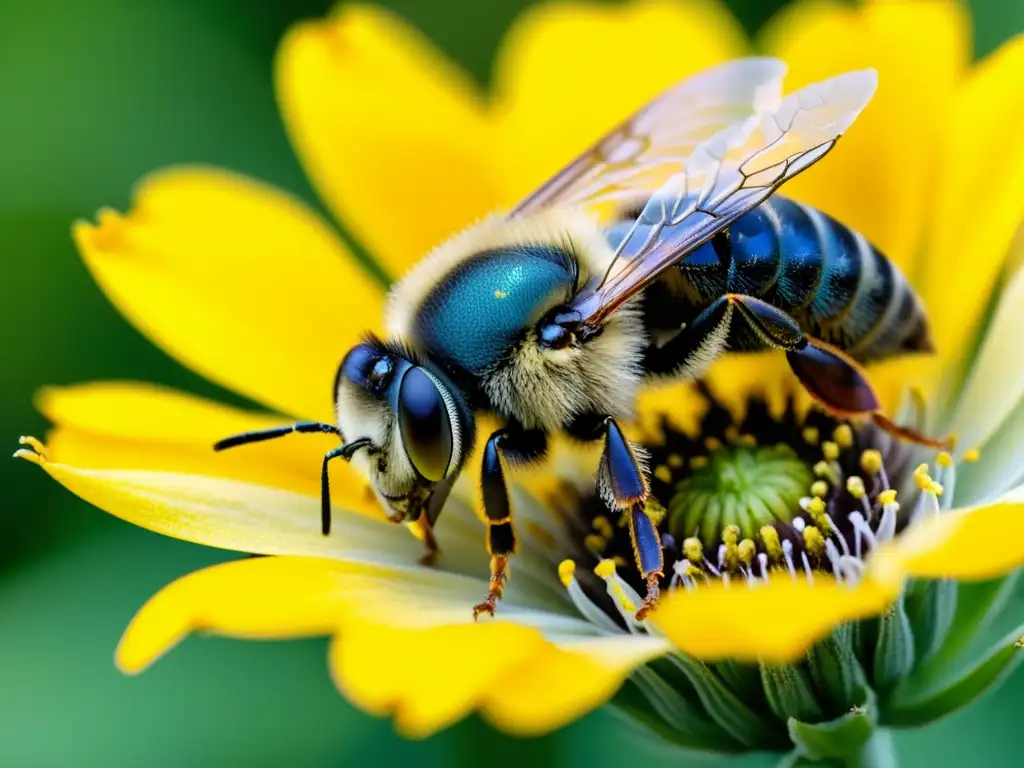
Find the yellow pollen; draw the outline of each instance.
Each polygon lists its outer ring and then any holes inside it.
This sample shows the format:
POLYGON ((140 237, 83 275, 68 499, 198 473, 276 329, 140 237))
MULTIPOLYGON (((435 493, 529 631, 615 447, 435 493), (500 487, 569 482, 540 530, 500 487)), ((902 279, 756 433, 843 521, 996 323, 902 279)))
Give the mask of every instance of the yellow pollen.
POLYGON ((612 559, 614 563, 617 568, 623 568, 627 566, 628 562, 623 556, 619 555, 615 555, 612 559))
POLYGON ((712 437, 707 437, 704 442, 706 448, 709 452, 713 452, 722 448, 724 444, 718 438, 712 437))
POLYGON ((47 450, 44 444, 36 438, 31 436, 20 436, 18 441, 20 445, 27 445, 40 456, 44 458, 48 458, 47 454, 47 450))
POLYGON ((770 558, 774 560, 781 558, 782 554, 782 548, 778 532, 772 525, 766 525, 761 528, 759 532, 761 539, 770 558))
POLYGON ((570 559, 565 559, 559 564, 558 571, 559 577, 564 587, 568 588, 574 578, 576 566, 574 561, 570 559))
POLYGON ((600 515, 595 517, 592 523, 593 529, 599 534, 606 539, 612 539, 614 536, 614 529, 609 519, 605 515, 600 515))
POLYGON ((816 480, 810 487, 810 493, 814 496, 823 497, 827 495, 829 487, 827 482, 820 480, 816 480))
POLYGON ((951 454, 946 451, 942 451, 937 455, 936 461, 939 466, 946 468, 953 466, 953 459, 951 454))
POLYGON ((616 573, 616 565, 614 561, 610 559, 601 559, 594 569, 594 573, 602 579, 608 579, 616 573))
POLYGON ((812 469, 815 475, 820 478, 824 478, 834 483, 838 479, 835 472, 830 464, 825 461, 818 461, 812 469))
POLYGON ((499 289, 495 289, 494 294, 495 298, 500 299, 504 299, 508 296, 507 292, 503 291, 499 289))
POLYGON ((683 540, 682 550, 685 557, 694 563, 700 563, 703 559, 703 547, 700 539, 693 537, 689 537, 683 540))
POLYGON ((671 470, 667 465, 661 464, 656 467, 654 471, 654 476, 661 481, 665 483, 671 482, 672 476, 671 470))
POLYGON ((739 562, 738 543, 741 532, 738 526, 734 525, 728 525, 723 531, 722 538, 725 546, 724 563, 726 569, 731 571, 737 569, 739 562))
POLYGON ((843 449, 847 449, 853 447, 853 432, 851 427, 847 424, 842 424, 837 426, 833 433, 833 439, 838 446, 843 449))
POLYGON ((645 504, 644 512, 656 525, 661 523, 667 515, 667 511, 664 506, 653 497, 649 497, 645 504))
POLYGON ((941 497, 944 491, 944 487, 940 482, 932 481, 926 490, 928 490, 935 494, 937 497, 941 497))
POLYGON ((815 496, 809 501, 807 510, 810 515, 819 515, 824 513, 826 508, 825 502, 822 498, 815 496))
POLYGON ((673 453, 667 457, 666 462, 670 468, 678 469, 684 466, 685 462, 684 458, 678 454, 673 453))
POLYGON ((970 463, 976 462, 981 458, 980 450, 976 448, 973 448, 966 451, 963 455, 963 461, 970 463))
POLYGON ((690 459, 690 465, 692 469, 701 469, 707 467, 708 463, 708 457, 704 456, 695 456, 690 459))
POLYGON ((756 438, 754 435, 747 433, 740 435, 739 444, 744 447, 756 447, 758 443, 756 438))
POLYGON ((880 492, 878 496, 878 502, 884 505, 892 504, 896 502, 897 492, 894 488, 880 492))
POLYGON ((864 482, 862 478, 858 476, 852 476, 847 479, 846 488, 850 495, 857 499, 864 497, 866 490, 864 482))
POLYGON ((860 465, 864 471, 870 475, 878 474, 882 467, 882 457, 880 451, 873 449, 866 449, 861 455, 860 465))
POLYGON ((748 565, 752 563, 756 554, 756 546, 753 540, 748 538, 745 538, 738 543, 738 556, 741 562, 748 565))
POLYGON ((814 445, 818 443, 820 438, 820 434, 818 428, 809 426, 804 428, 802 432, 803 439, 809 444, 814 445))
POLYGON ((803 531, 802 535, 805 547, 810 554, 817 558, 823 557, 825 550, 825 542, 821 532, 816 526, 806 526, 803 531))
POLYGON ((729 525, 724 528, 722 536, 724 543, 728 545, 738 543, 741 533, 740 528, 736 525, 729 525))
POLYGON ((607 547, 608 541, 600 535, 592 533, 585 536, 584 541, 584 545, 588 550, 597 555, 599 555, 603 553, 607 547))
POLYGON ((915 471, 913 475, 915 481, 918 487, 922 490, 928 490, 933 481, 931 477, 928 473, 925 465, 921 465, 925 467, 925 471, 915 471))
POLYGON ((839 445, 835 442, 829 441, 825 441, 822 445, 822 449, 824 457, 827 461, 833 462, 838 460, 840 453, 839 445))
POLYGON ((738 442, 740 434, 737 426, 733 425, 729 425, 724 431, 724 435, 728 443, 734 443, 738 442))

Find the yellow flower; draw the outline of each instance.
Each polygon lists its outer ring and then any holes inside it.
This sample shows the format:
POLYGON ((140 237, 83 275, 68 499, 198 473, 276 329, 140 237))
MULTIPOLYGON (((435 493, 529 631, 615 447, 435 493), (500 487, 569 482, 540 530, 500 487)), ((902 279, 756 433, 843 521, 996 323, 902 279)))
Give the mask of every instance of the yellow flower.
MULTIPOLYGON (((680 386, 644 395, 635 434, 655 451, 666 525, 695 508, 710 534, 667 541, 675 589, 646 624, 630 612, 639 600, 618 523, 589 508, 587 456, 571 450, 517 490, 517 521, 524 541, 496 620, 473 624, 470 607, 487 591, 482 530, 465 498, 454 498, 437 527, 443 553, 435 568, 418 565, 420 543, 384 520, 363 480, 344 464, 331 470, 336 529, 328 538, 319 532, 317 467, 331 437, 305 436, 215 455, 210 446, 224 436, 283 423, 281 417, 246 411, 140 383, 115 382, 44 390, 38 406, 56 424, 45 445, 28 438, 19 453, 81 497, 112 514, 157 532, 202 544, 275 557, 234 561, 185 576, 156 595, 132 622, 116 654, 119 667, 136 674, 193 630, 250 638, 331 634, 330 666, 339 689, 370 713, 393 714, 403 734, 423 737, 477 709, 507 731, 537 733, 556 728, 608 700, 627 680, 686 743, 706 748, 785 747, 758 728, 791 715, 777 675, 806 673, 770 664, 797 658, 842 623, 876 615, 896 646, 914 594, 932 595, 917 579, 983 579, 1006 573, 1024 561, 1024 490, 1018 486, 1021 367, 1011 352, 1024 315, 1024 278, 1007 258, 1024 212, 1024 144, 1018 140, 1024 40, 1018 39, 969 69, 968 18, 957 3, 870 3, 858 7, 800 2, 771 23, 758 46, 790 62, 789 87, 845 70, 874 65, 881 76, 878 96, 834 154, 785 189, 863 232, 911 276, 930 312, 938 355, 879 367, 872 374, 893 404, 910 383, 919 387, 905 415, 932 429, 949 425, 961 437, 957 457, 939 456, 913 474, 909 447, 858 450, 859 441, 877 438, 780 401, 791 384, 776 357, 721 360, 704 391, 680 386), (720 499, 721 466, 732 472, 750 455, 755 468, 778 462, 741 504, 720 499), (723 684, 733 669, 762 675, 767 714, 750 711, 723 684), (688 677, 704 708, 691 720, 684 706, 660 663, 688 677), (782 516, 801 537, 798 546, 758 527, 762 515, 782 516), (766 445, 758 425, 787 430, 785 451, 766 445), (829 519, 824 500, 841 496, 844 520, 829 519), (763 662, 752 667, 695 664, 692 659, 763 662), (745 724, 722 726, 724 700, 745 724), (983 447, 984 460, 964 465, 970 447, 983 447), (758 571, 767 582, 749 590, 727 579, 756 581, 758 571), (847 557, 820 554, 842 542, 847 557), (715 432, 705 413, 724 414, 715 432)), ((517 20, 499 51, 493 92, 484 93, 405 22, 371 6, 346 6, 330 18, 297 26, 283 41, 277 63, 278 96, 291 138, 323 200, 393 275, 399 275, 434 244, 492 210, 509 206, 631 110, 687 74, 750 50, 736 24, 715 2, 636 1, 612 8, 560 2, 538 6, 517 20)), ((379 325, 385 289, 315 214, 282 192, 215 168, 176 168, 143 180, 128 215, 103 210, 95 224, 76 223, 74 237, 98 284, 126 317, 170 355, 222 385, 290 418, 332 420, 330 386, 339 360, 360 334, 379 325)), ((873 683, 899 670, 876 660, 873 683)))

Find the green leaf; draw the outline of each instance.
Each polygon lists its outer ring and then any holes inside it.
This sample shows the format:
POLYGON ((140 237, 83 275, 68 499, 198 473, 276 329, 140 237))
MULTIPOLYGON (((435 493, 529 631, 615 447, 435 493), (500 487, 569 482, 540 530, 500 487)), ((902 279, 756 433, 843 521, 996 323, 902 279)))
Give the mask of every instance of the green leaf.
POLYGON ((682 654, 671 654, 665 658, 678 668, 691 683, 708 715, 732 737, 748 748, 766 748, 785 745, 786 741, 780 729, 775 728, 746 705, 709 669, 702 663, 682 654))
POLYGON ((946 687, 930 695, 920 698, 913 698, 900 689, 889 701, 883 703, 882 720, 885 724, 900 727, 916 727, 932 722, 965 706, 1003 680, 1013 669, 1022 657, 1021 638, 1024 633, 1024 624, 991 648, 981 661, 946 687))
POLYGON ((914 635, 904 605, 904 600, 902 596, 878 621, 878 636, 874 654, 873 677, 874 688, 880 692, 888 691, 894 688, 911 673, 914 663, 914 635))
POLYGON ((813 760, 819 760, 825 758, 842 758, 857 754, 872 737, 877 724, 878 710, 873 692, 866 687, 860 690, 862 704, 851 709, 847 714, 830 721, 818 723, 806 723, 791 717, 788 721, 788 729, 790 737, 801 755, 813 760))
POLYGON ((809 721, 817 721, 823 719, 824 715, 805 672, 797 667, 786 665, 780 666, 761 664, 762 685, 770 708, 780 720, 796 718, 809 721))

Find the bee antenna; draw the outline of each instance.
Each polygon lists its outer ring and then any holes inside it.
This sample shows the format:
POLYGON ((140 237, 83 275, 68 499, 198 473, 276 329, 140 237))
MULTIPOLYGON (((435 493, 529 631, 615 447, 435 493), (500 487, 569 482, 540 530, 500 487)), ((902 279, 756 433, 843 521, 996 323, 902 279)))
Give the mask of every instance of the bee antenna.
POLYGON ((340 435, 339 430, 334 425, 318 422, 299 422, 295 424, 267 429, 247 432, 225 438, 214 444, 213 450, 220 451, 247 444, 274 439, 296 432, 301 433, 324 433, 340 435))

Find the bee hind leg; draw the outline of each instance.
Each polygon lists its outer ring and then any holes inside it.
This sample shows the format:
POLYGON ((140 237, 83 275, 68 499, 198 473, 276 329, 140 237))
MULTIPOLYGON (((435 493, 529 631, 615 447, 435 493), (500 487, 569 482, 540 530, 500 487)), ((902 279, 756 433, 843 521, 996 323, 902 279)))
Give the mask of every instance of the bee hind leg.
POLYGON ((599 469, 598 483, 601 495, 608 506, 620 511, 626 516, 637 566, 646 583, 646 595, 635 617, 640 620, 656 607, 659 596, 659 581, 663 574, 663 551, 656 525, 646 512, 646 504, 650 491, 642 459, 635 447, 626 438, 613 417, 581 418, 569 430, 577 437, 590 440, 604 438, 604 448, 599 469))
POLYGON ((517 543, 512 517, 512 506, 507 487, 505 467, 507 462, 524 463, 541 458, 546 451, 547 443, 545 434, 538 430, 527 430, 515 424, 510 424, 491 435, 483 451, 481 478, 484 517, 487 524, 487 549, 491 557, 489 589, 486 599, 473 608, 474 620, 482 613, 494 614, 496 604, 503 596, 505 586, 509 576, 509 559, 516 552, 517 543))
POLYGON ((731 294, 724 297, 733 303, 750 326, 768 345, 785 350, 790 367, 808 393, 827 410, 841 416, 868 416, 881 428, 899 438, 927 446, 947 448, 951 442, 947 439, 934 439, 894 423, 881 412, 881 405, 866 374, 855 361, 835 347, 803 334, 795 320, 778 308, 754 297, 731 294))

